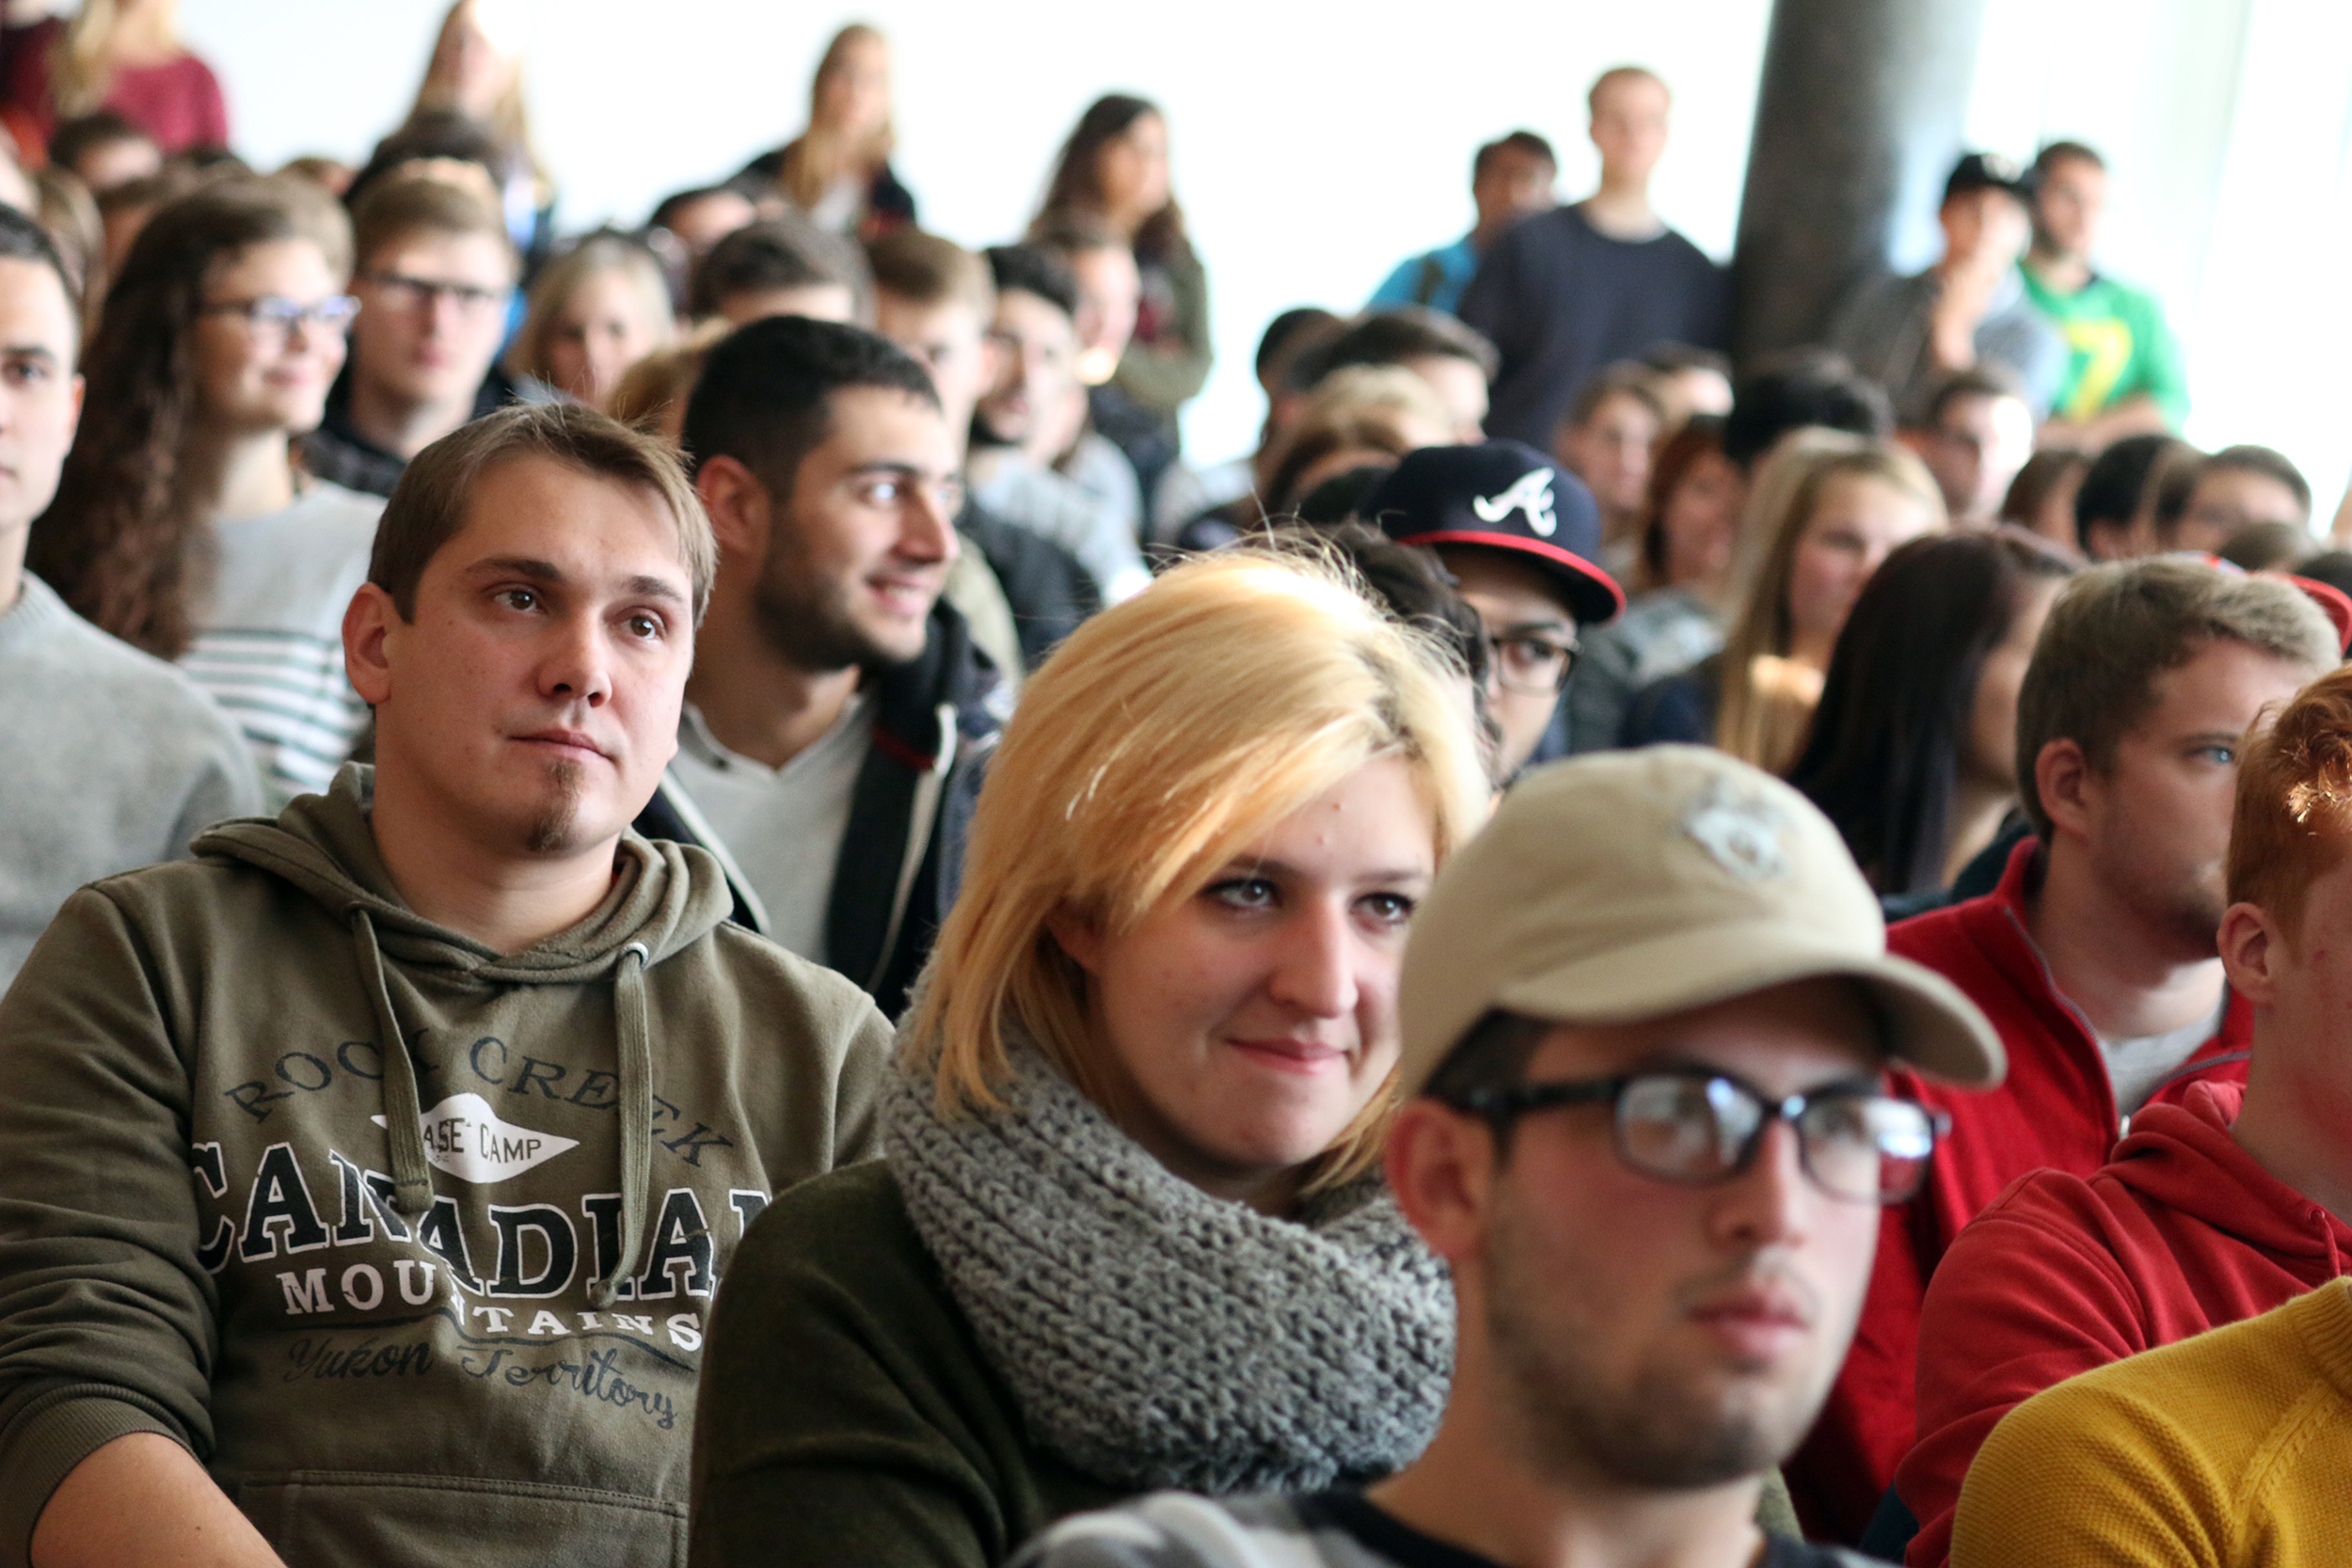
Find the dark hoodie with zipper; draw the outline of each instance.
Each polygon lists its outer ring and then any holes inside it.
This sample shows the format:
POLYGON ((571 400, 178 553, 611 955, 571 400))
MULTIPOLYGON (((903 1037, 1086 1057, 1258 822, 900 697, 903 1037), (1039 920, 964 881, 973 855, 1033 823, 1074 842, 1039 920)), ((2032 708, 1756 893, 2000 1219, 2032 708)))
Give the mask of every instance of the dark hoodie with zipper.
MULTIPOLYGON (((963 847, 988 755, 998 739, 1007 705, 1007 689, 972 641, 963 618, 942 598, 931 610, 924 652, 912 663, 871 669, 866 678, 874 696, 871 742, 858 778, 836 861, 825 927, 827 955, 833 968, 860 984, 892 1019, 900 1013, 959 887, 963 847)), ((725 866, 739 923, 766 929, 765 907, 674 773, 668 776, 634 826, 644 836, 706 847, 725 866)))
POLYGON ((366 813, 372 773, 356 765, 276 819, 225 823, 196 841, 197 859, 95 882, 67 903, 0 1008, 0 1565, 25 1562, 32 1527, 57 1483, 95 1448, 129 1433, 156 1432, 187 1447, 291 1565, 683 1563, 693 1395, 709 1304, 745 1227, 776 1192, 875 1150, 873 1107, 890 1037, 882 1017, 856 989, 732 924, 721 870, 704 852, 624 835, 609 896, 576 927, 508 957, 407 911, 378 857, 366 813))

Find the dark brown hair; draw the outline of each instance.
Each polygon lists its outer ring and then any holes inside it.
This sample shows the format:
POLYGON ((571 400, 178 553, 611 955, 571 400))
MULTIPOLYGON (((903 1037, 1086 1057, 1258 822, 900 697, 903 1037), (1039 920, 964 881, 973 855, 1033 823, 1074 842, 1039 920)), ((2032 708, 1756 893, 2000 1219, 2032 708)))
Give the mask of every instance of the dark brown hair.
POLYGON ((1941 888, 1951 826, 1949 818, 1985 659, 2010 634, 2033 581, 2064 578, 2077 570, 2074 562, 2045 541, 2012 526, 1917 538, 1892 552, 1864 588, 1835 646, 1807 744, 1788 777, 1832 820, 1875 891, 1884 896, 1941 888))
MULTIPOLYGON (((1104 148, 1147 116, 1166 119, 1155 103, 1136 96, 1113 93, 1098 98, 1084 113, 1062 148, 1032 232, 1039 230, 1054 216, 1072 210, 1098 213, 1104 208, 1098 163, 1104 148)), ((1134 250, 1139 261, 1158 261, 1184 247, 1186 239, 1182 211, 1172 197, 1160 210, 1145 220, 1135 236, 1134 250)))
POLYGON ((546 459, 589 475, 649 490, 662 501, 676 525, 681 557, 690 572, 693 618, 699 623, 716 575, 716 547, 708 517, 670 444, 581 405, 557 403, 509 406, 472 421, 424 448, 406 467, 380 516, 370 560, 368 580, 386 592, 404 620, 413 620, 419 584, 430 561, 464 526, 471 495, 483 475, 499 465, 530 456, 546 459))
POLYGON ((194 633, 192 602, 211 536, 183 470, 198 407, 191 342, 207 278, 215 266, 254 245, 299 239, 316 244, 338 277, 349 271, 350 232, 341 208, 315 186, 276 179, 230 178, 209 183, 163 206, 142 229, 109 292, 84 360, 85 405, 77 437, 66 459, 55 501, 32 530, 26 563, 84 617, 135 646, 170 659, 183 653, 194 633))

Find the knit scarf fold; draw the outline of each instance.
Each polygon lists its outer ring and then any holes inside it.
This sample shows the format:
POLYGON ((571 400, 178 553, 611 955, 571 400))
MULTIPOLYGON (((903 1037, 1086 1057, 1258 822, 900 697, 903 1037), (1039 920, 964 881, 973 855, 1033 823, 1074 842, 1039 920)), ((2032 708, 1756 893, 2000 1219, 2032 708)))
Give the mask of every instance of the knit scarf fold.
POLYGON ((1376 1175, 1325 1195, 1300 1221, 1272 1218, 1201 1192, 1165 1169, 1057 1072, 1035 1047, 1014 1041, 1006 1115, 938 1117, 925 1052, 908 1052, 883 1110, 886 1155, 914 1221, 993 1364, 1019 1400, 1031 1439, 1095 1476, 1137 1490, 1177 1487, 1216 1496, 1261 1490, 1312 1490, 1390 1473, 1418 1455, 1434 1433, 1453 1372, 1453 1298, 1448 1273, 1407 1226, 1376 1175))

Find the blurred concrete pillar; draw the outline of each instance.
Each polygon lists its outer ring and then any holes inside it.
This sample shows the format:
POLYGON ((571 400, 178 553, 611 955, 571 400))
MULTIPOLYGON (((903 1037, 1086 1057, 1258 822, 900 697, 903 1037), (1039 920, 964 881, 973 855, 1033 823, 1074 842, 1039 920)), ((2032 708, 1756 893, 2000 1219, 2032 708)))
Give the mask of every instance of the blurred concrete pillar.
POLYGON ((1960 150, 1985 11, 1985 0, 1776 0, 1771 23, 1734 257, 1735 349, 1741 360, 1818 340, 1838 302, 1861 278, 1898 262, 1923 265, 1936 248, 1922 243, 1932 225, 1943 182, 1960 150))

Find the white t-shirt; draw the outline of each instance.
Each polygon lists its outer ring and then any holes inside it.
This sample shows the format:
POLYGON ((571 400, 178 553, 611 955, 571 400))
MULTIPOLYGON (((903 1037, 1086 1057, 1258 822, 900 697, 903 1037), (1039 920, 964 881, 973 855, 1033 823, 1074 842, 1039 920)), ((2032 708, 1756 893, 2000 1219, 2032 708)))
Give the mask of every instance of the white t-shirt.
POLYGON ((860 773, 871 745, 871 698, 861 693, 822 737, 778 768, 731 752, 712 736, 698 710, 689 703, 682 712, 679 751, 670 770, 766 909, 771 939, 811 962, 827 963, 826 921, 834 878, 860 773))
POLYGON ((365 576, 383 499, 313 479, 290 505, 274 513, 216 524, 217 562, 209 592, 197 612, 198 631, 181 666, 234 721, 251 746, 274 806, 303 793, 325 793, 362 731, 369 714, 345 673, 342 633, 343 615, 365 576))

